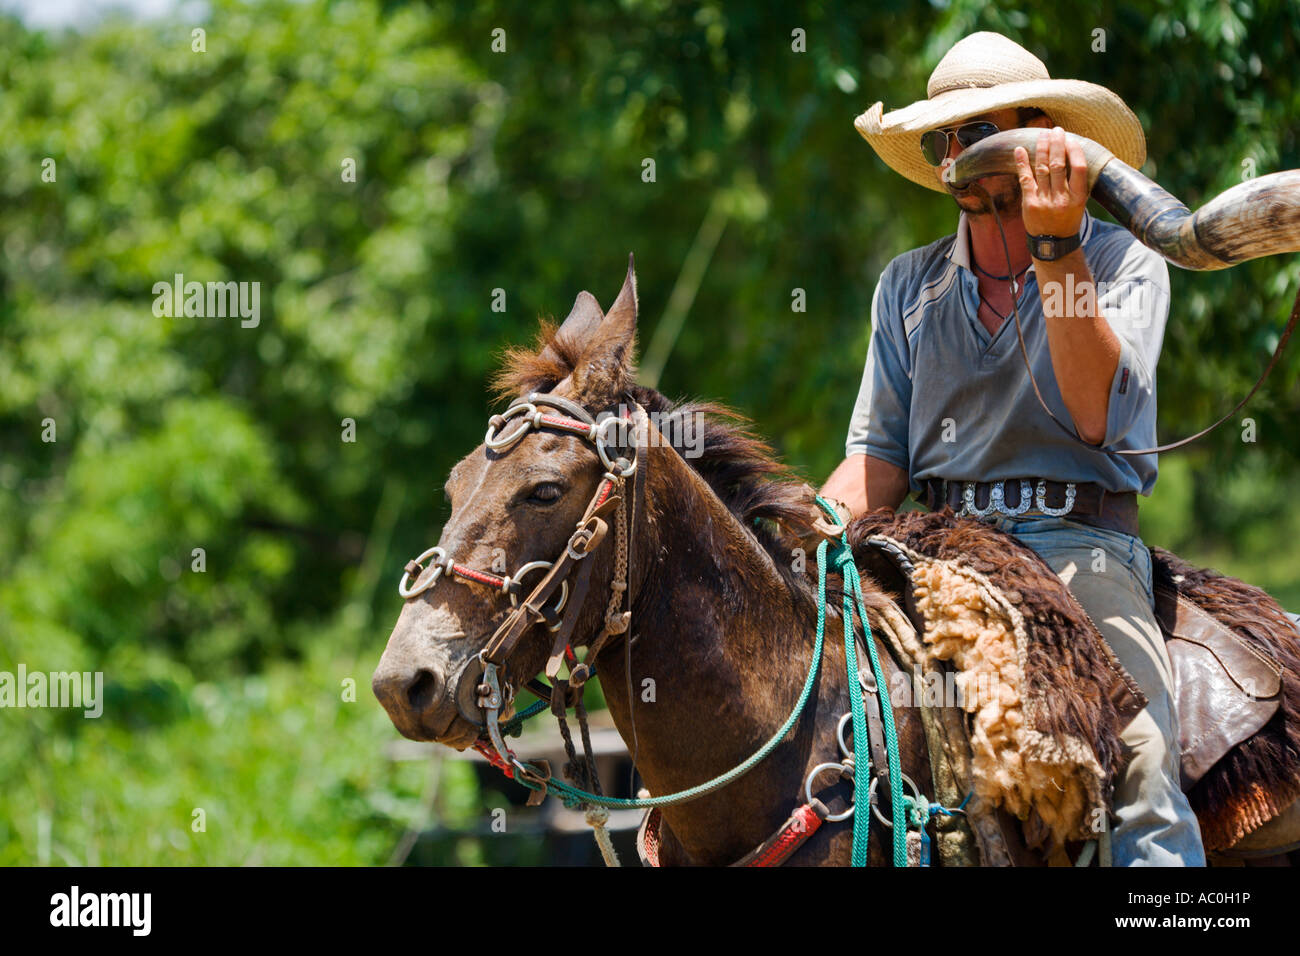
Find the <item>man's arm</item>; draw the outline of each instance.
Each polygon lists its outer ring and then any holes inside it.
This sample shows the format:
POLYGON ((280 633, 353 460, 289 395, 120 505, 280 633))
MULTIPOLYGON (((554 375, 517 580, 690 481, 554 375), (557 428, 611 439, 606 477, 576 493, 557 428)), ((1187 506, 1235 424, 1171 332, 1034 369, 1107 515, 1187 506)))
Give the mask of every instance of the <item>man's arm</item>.
POLYGON ((1062 396, 1080 438, 1093 445, 1101 445, 1107 433, 1110 393, 1121 352, 1120 341, 1099 309, 1092 275, 1080 248, 1054 262, 1034 261, 1041 289, 1059 288, 1076 290, 1076 297, 1044 295, 1044 314, 1052 366, 1062 396), (1058 312, 1053 306, 1058 303, 1062 306, 1058 312))
POLYGON ((835 470, 822 489, 821 496, 843 502, 856 517, 883 506, 895 511, 906 497, 909 489, 908 475, 906 471, 886 461, 864 454, 853 454, 846 458, 835 470))
POLYGON ((900 344, 901 332, 893 283, 895 265, 891 263, 882 274, 873 294, 871 308, 872 330, 861 385, 848 431, 845 459, 826 482, 822 495, 843 502, 856 517, 884 506, 896 510, 909 492, 908 459, 908 441, 911 386, 905 343, 900 344))
MULTIPOLYGON (((1060 392, 1080 439, 1099 446, 1106 438, 1111 386, 1119 363, 1121 348, 1118 338, 1099 309, 1092 275, 1080 248, 1053 262, 1034 260, 1043 307, 1052 366, 1060 392)), ((1017 147, 1016 156, 1022 192, 1022 214, 1027 234, 1069 236, 1078 232, 1088 197, 1087 172, 1082 149, 1073 139, 1068 144, 1060 127, 1040 134, 1032 169, 1025 151, 1017 147)))

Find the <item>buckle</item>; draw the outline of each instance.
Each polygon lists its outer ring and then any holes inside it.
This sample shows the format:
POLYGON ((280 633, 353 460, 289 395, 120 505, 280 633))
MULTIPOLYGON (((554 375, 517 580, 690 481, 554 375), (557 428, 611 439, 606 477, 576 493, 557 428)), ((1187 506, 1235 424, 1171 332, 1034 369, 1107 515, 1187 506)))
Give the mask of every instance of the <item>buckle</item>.
POLYGON ((1046 503, 1046 479, 1040 479, 1037 484, 1035 498, 1035 504, 1038 510, 1049 516, 1059 517, 1069 514, 1072 510, 1076 497, 1076 485, 1073 481, 1066 483, 1065 500, 1064 507, 1057 509, 1049 507, 1046 503))
POLYGON ((1032 503, 1032 486, 1028 480, 1018 479, 1019 491, 1018 504, 1014 509, 1005 504, 1005 490, 1006 480, 995 482, 991 492, 991 506, 996 508, 1000 514, 1010 517, 1015 517, 1028 511, 1032 503))
POLYGON ((978 508, 975 503, 975 493, 978 482, 966 481, 963 485, 963 492, 962 496, 963 506, 960 514, 964 516, 969 514, 978 517, 984 517, 993 513, 997 508, 991 491, 989 504, 983 509, 978 508))

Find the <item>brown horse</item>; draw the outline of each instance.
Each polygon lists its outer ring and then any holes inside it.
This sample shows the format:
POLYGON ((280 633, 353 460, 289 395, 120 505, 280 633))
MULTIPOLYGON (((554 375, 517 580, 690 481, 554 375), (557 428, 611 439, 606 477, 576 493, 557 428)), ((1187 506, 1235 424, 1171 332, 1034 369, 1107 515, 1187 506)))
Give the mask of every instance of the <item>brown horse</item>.
MULTIPOLYGON (((810 663, 816 619, 815 578, 790 566, 799 541, 789 528, 807 528, 814 511, 808 487, 789 476, 766 447, 723 409, 710 405, 673 406, 661 394, 634 384, 632 366, 636 321, 634 282, 630 277, 607 315, 583 292, 558 332, 544 329, 541 349, 514 352, 498 383, 506 396, 551 391, 599 414, 630 398, 659 417, 659 434, 687 433, 665 422, 704 423, 699 455, 659 442, 647 443, 644 486, 629 562, 632 600, 631 693, 624 679, 623 640, 605 646, 595 663, 612 716, 631 748, 634 717, 638 771, 653 794, 688 788, 738 765, 780 726, 797 699, 810 663)), ((559 554, 605 470, 582 438, 536 430, 503 454, 481 445, 455 466, 445 486, 453 508, 438 545, 459 563, 487 569, 503 551, 511 568, 559 554)), ((661 860, 666 863, 730 864, 768 838, 800 800, 805 777, 815 765, 840 759, 834 725, 849 708, 843 646, 828 639, 816 691, 789 738, 749 774, 718 792, 663 811, 661 860)), ((407 601, 372 680, 374 691, 403 735, 465 749, 481 732, 458 711, 453 678, 484 646, 511 607, 494 589, 458 577, 407 601)), ((852 827, 843 824, 822 826, 790 862, 805 865, 848 863, 852 827)), ((930 780, 925 740, 916 712, 900 709, 898 723, 902 769, 917 782, 930 780)), ((572 644, 584 644, 600 630, 614 562, 597 564, 572 644)), ((514 652, 509 669, 524 680, 541 671, 551 643, 541 627, 514 652)), ((852 786, 840 781, 819 794, 836 811, 849 798, 852 786)), ((872 834, 872 863, 887 863, 888 835, 872 834)), ((868 601, 887 600, 870 590, 868 601)))
MULTIPOLYGON (((512 350, 496 385, 506 398, 545 392, 594 416, 623 407, 640 407, 657 423, 638 455, 641 483, 626 483, 636 511, 626 561, 632 628, 599 646, 594 658, 608 706, 650 792, 659 795, 691 787, 739 765, 779 728, 799 696, 812 656, 817 616, 816 572, 796 559, 817 541, 812 489, 792 475, 735 415, 713 404, 676 404, 634 382, 635 284, 632 269, 607 316, 585 291, 558 330, 544 324, 537 348, 512 350)), ((563 555, 573 528, 589 513, 608 469, 582 434, 527 426, 509 447, 486 441, 456 465, 445 485, 453 510, 439 541, 440 554, 463 569, 519 569, 563 555)), ((511 613, 497 576, 462 572, 432 588, 436 568, 407 567, 416 580, 372 680, 374 691, 402 735, 464 749, 478 741, 484 726, 467 716, 465 675, 476 684, 475 664, 511 613)), ((662 809, 659 857, 664 864, 731 865, 769 838, 803 799, 805 779, 816 765, 841 761, 835 726, 850 707, 837 591, 828 596, 827 637, 815 690, 790 734, 748 775, 706 796, 662 809)), ((572 647, 592 646, 605 627, 607 598, 617 579, 612 547, 593 550, 590 582, 573 594, 572 647)), ((934 794, 927 738, 920 707, 895 708, 902 771, 928 794, 934 794)), ((788 861, 800 865, 844 865, 849 861, 853 827, 847 822, 822 825, 788 861)), ((1082 672, 1103 664, 1079 649, 1067 597, 1043 599, 1036 616, 1082 672)), ((539 621, 513 647, 506 668, 516 686, 543 671, 553 640, 539 621)), ((1102 763, 1106 785, 1119 765, 1114 711, 1084 735, 1102 763)), ((1066 593, 1051 571, 1030 555, 1018 569, 1017 587, 1066 593)), ((848 807, 853 785, 828 773, 818 778, 818 797, 834 812, 848 807)), ((863 574, 864 597, 874 632, 893 595, 863 574)), ((872 819, 870 864, 889 865, 890 832, 872 819)), ((962 548, 961 535, 1001 535, 975 521, 963 520, 944 546, 962 548)), ((1027 854, 1016 835, 1005 840, 1015 862, 1044 862, 1027 854)), ((891 684, 900 671, 877 637, 876 646, 891 684)), ((859 538, 888 520, 877 514, 855 524, 859 538)), ((1079 689, 1079 699, 1105 697, 1090 686, 1079 689)))

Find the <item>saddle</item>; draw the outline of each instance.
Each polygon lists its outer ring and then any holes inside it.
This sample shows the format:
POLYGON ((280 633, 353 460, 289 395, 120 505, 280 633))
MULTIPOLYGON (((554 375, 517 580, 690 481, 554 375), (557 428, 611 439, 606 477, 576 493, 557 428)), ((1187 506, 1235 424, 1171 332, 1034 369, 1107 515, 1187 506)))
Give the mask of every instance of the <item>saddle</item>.
POLYGON ((1284 814, 1295 817, 1300 790, 1300 633, 1294 620, 1263 590, 1209 569, 1199 569, 1161 548, 1151 548, 1156 619, 1163 631, 1172 668, 1180 726, 1182 786, 1200 822, 1204 845, 1208 852, 1226 852, 1250 842, 1244 839, 1284 814))
POLYGON ((1182 789, 1188 792, 1230 749, 1254 736, 1277 712, 1281 703, 1282 667, 1268 650, 1253 646, 1196 603, 1193 596, 1178 591, 1183 578, 1165 568, 1154 591, 1156 619, 1162 631, 1171 666, 1179 721, 1182 789))
MULTIPOLYGON (((1015 849, 1006 823, 1008 815, 1020 821, 1025 845, 1058 856, 1067 841, 1090 840, 1097 830, 1087 808, 1108 807, 1113 778, 1124 762, 1117 736, 1147 702, 1063 584, 1032 552, 989 526, 945 512, 867 515, 852 524, 849 536, 860 566, 894 594, 904 625, 881 628, 901 664, 919 673, 930 667, 965 669, 990 654, 1019 657, 1016 720, 1025 730, 990 741, 980 709, 940 707, 947 725, 941 747, 931 746, 931 764, 957 779, 964 776, 984 805, 968 820, 983 863, 1015 849), (1047 774, 1059 792, 1037 792, 1047 774), (969 750, 974 758, 952 762, 953 752, 969 750)), ((1300 635, 1291 619, 1264 591, 1210 570, 1196 568, 1160 548, 1152 548, 1156 613, 1171 661, 1181 731, 1182 785, 1198 817, 1207 852, 1225 852, 1296 804, 1300 793, 1300 635)))

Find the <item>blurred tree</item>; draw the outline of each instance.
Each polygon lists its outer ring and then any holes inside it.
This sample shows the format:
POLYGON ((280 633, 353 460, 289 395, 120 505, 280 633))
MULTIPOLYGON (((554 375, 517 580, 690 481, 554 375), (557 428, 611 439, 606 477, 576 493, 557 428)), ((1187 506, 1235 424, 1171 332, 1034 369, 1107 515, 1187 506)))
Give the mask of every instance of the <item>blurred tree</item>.
MULTIPOLYGON (((1148 132, 1150 174, 1194 207, 1248 175, 1300 166, 1299 6, 1289 0, 1168 0, 1138 5, 878 0, 733 4, 646 0, 523 5, 496 1, 214 0, 200 21, 108 22, 81 33, 44 34, 0 17, 0 191, 5 207, 0 284, 0 670, 20 660, 50 668, 103 669, 157 723, 198 719, 168 688, 262 670, 275 658, 306 659, 321 641, 371 662, 398 604, 391 587, 401 562, 433 541, 447 510, 436 490, 452 463, 482 439, 489 377, 502 347, 531 338, 538 314, 563 315, 581 288, 609 305, 633 251, 641 283, 641 336, 663 391, 721 398, 749 414, 792 462, 818 481, 838 462, 865 355, 872 288, 890 258, 954 230, 954 205, 888 171, 851 127, 854 116, 878 99, 895 108, 922 96, 929 71, 955 39, 981 28, 1003 31, 1041 56, 1055 75, 1107 84, 1133 106, 1148 132), (188 281, 260 283, 260 319, 156 316, 153 287, 180 274, 188 281), (193 29, 205 30, 205 53, 192 50, 193 29)), ((1232 426, 1162 464, 1164 478, 1144 511, 1149 540, 1263 583, 1298 606, 1299 356, 1289 356, 1251 406, 1257 442, 1232 426)), ((1300 274, 1294 261, 1263 261, 1215 274, 1178 274, 1159 378, 1163 438, 1203 426, 1248 388, 1270 349, 1300 274)))

